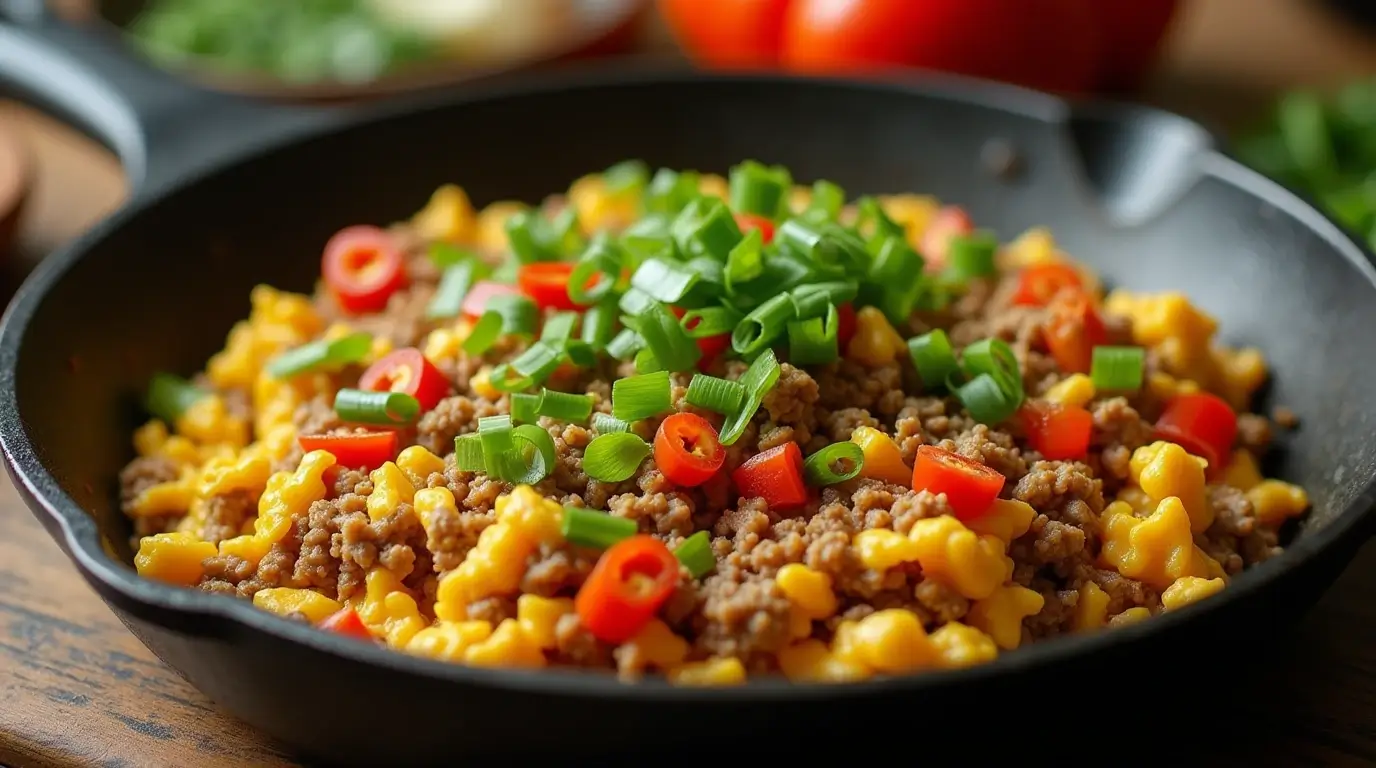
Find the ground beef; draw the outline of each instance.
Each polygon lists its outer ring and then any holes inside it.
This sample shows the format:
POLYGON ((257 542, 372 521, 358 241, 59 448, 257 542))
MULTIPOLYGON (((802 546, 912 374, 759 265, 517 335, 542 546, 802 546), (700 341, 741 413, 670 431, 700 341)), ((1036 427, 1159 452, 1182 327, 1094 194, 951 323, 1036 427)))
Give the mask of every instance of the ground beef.
POLYGON ((698 624, 695 628, 696 649, 710 655, 729 655, 745 659, 750 667, 769 659, 789 641, 790 604, 773 580, 733 568, 725 568, 704 581, 701 588, 701 604, 698 624))
POLYGON ((443 399, 434 408, 423 415, 417 426, 418 434, 417 442, 432 452, 442 456, 453 452, 455 436, 476 432, 479 418, 505 413, 506 409, 486 400, 456 396, 443 399))
POLYGON ((211 497, 206 503, 205 519, 200 534, 203 539, 216 543, 240 535, 243 531, 245 523, 257 515, 257 498, 249 492, 241 490, 211 497))
POLYGON ((180 475, 177 463, 163 457, 154 456, 136 458, 121 471, 119 478, 121 509, 132 518, 134 530, 131 542, 136 550, 141 537, 174 530, 182 514, 174 513, 152 516, 135 516, 133 512, 133 502, 143 491, 152 486, 177 480, 180 475))
POLYGON ((1299 426, 1299 417, 1291 408, 1284 406, 1275 406, 1272 411, 1271 416, 1272 421, 1278 426, 1284 429, 1293 429, 1299 426))
POLYGON ((1237 428, 1237 442, 1239 446, 1249 449, 1258 454, 1264 453, 1269 446, 1273 435, 1270 421, 1264 416, 1256 414, 1239 414, 1237 428))

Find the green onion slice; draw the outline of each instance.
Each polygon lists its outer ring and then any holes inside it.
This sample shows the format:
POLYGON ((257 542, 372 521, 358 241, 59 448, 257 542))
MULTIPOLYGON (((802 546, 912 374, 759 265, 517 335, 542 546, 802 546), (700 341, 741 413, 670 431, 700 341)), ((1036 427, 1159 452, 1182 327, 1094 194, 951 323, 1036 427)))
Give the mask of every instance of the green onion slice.
POLYGON ((726 419, 719 436, 721 444, 730 445, 739 439, 764 398, 775 386, 781 373, 781 369, 772 350, 767 349, 754 360, 739 382, 745 391, 745 397, 738 409, 726 419))
POLYGON ((568 296, 575 304, 586 305, 595 303, 610 293, 620 280, 624 254, 620 246, 605 233, 599 233, 591 242, 578 261, 570 275, 567 290, 568 296))
POLYGON ((633 476, 643 460, 651 453, 651 446, 644 440, 631 432, 615 432, 599 435, 590 442, 585 450, 582 466, 584 471, 590 478, 603 482, 620 482, 633 476))
POLYGON ((837 224, 827 223, 817 224, 801 219, 792 219, 783 223, 776 232, 775 239, 782 246, 807 259, 824 271, 858 275, 866 274, 869 268, 869 255, 863 242, 855 235, 837 224))
POLYGON ((510 482, 526 484, 539 483, 553 471, 556 463, 556 447, 550 434, 544 429, 535 425, 528 424, 515 427, 512 431, 512 436, 517 447, 519 460, 523 471, 517 478, 509 478, 510 482))
POLYGON ((637 315, 645 311, 655 303, 655 299, 643 291, 631 286, 619 299, 618 306, 627 315, 637 315))
POLYGON ((643 161, 637 160, 625 160, 614 165, 605 170, 602 175, 604 187, 608 193, 615 195, 631 193, 640 194, 649 182, 649 169, 643 161))
POLYGON ((446 269, 466 261, 475 259, 474 253, 444 241, 435 241, 428 246, 427 254, 432 263, 440 269, 446 269))
POLYGON ((770 299, 753 310, 741 321, 732 334, 732 347, 739 354, 746 356, 754 354, 765 348, 784 332, 788 322, 795 318, 796 307, 790 295, 783 294, 770 299))
POLYGON ((645 191, 644 207, 647 213, 659 213, 675 215, 691 202, 700 196, 699 185, 701 176, 695 171, 678 172, 667 168, 661 168, 654 174, 645 191))
POLYGON ((806 482, 815 486, 833 485, 849 480, 859 475, 864 463, 864 455, 860 446, 852 442, 843 441, 830 444, 808 457, 804 463, 804 474, 806 482))
POLYGON ((460 471, 473 472, 485 471, 486 467, 484 459, 483 449, 480 435, 476 433, 458 435, 455 439, 455 465, 460 471))
POLYGON ((543 389, 537 408, 539 415, 567 422, 585 422, 591 414, 594 404, 594 396, 590 394, 575 394, 543 389))
POLYGON ((372 337, 366 333, 353 333, 332 341, 318 340, 297 347, 281 354, 268 364, 267 371, 276 378, 284 378, 330 367, 336 367, 362 361, 372 348, 372 337))
POLYGON ((565 342, 563 350, 569 361, 575 366, 581 368, 588 368, 597 364, 597 351, 588 343, 581 340, 572 339, 565 342))
POLYGON ((501 314, 493 309, 484 312, 462 343, 461 348, 466 355, 473 356, 480 356, 492 347, 500 336, 504 324, 504 320, 501 314))
POLYGON ((814 317, 789 323, 787 329, 790 362, 795 365, 813 365, 829 363, 839 358, 839 315, 835 306, 828 303, 825 317, 814 317))
POLYGON ((514 422, 527 423, 534 423, 538 421, 541 396, 533 394, 519 393, 511 393, 510 398, 510 414, 514 422))
POLYGON ((807 209, 802 213, 803 217, 812 221, 834 221, 838 219, 845 202, 845 192, 841 187, 828 180, 817 180, 812 187, 811 197, 807 209))
POLYGON ((478 433, 483 454, 485 471, 488 475, 511 483, 532 484, 540 482, 552 471, 555 463, 555 446, 548 432, 538 426, 528 424, 513 428, 511 417, 507 415, 480 417, 478 433))
POLYGON ((186 410, 209 393, 196 387, 188 381, 172 374, 159 372, 152 376, 145 402, 147 410, 153 415, 172 425, 186 410))
POLYGON ((946 276, 954 281, 961 282, 993 275, 996 271, 995 258, 999 243, 996 237, 987 232, 977 232, 969 235, 954 235, 949 240, 947 257, 946 276))
POLYGON ((625 328, 606 344, 605 349, 608 355, 617 360, 624 360, 631 359, 638 351, 644 347, 644 340, 633 329, 625 328))
POLYGON ((678 319, 663 305, 655 302, 633 317, 623 317, 621 322, 636 331, 644 341, 645 347, 665 371, 683 371, 691 369, 701 358, 701 350, 680 324, 678 319))
POLYGON ((973 378, 981 374, 989 374, 1009 396, 1020 404, 1023 393, 1023 384, 1019 365, 1016 357, 1007 343, 998 338, 986 338, 965 347, 962 355, 961 368, 967 377, 973 378))
POLYGON ((1011 417, 1018 410, 1022 397, 1011 394, 990 373, 981 373, 954 390, 957 397, 969 412, 971 416, 980 422, 991 425, 1000 423, 1011 417))
POLYGON ((671 383, 668 371, 663 371, 618 379, 613 383, 612 415, 617 419, 628 422, 650 417, 663 413, 671 409, 671 383))
POLYGON ((738 286, 754 280, 763 274, 764 268, 762 232, 758 229, 753 229, 729 252, 724 272, 724 285, 728 295, 734 295, 738 286))
POLYGON ((1093 348, 1090 377, 1097 389, 1103 391, 1135 391, 1141 388, 1144 376, 1145 360, 1145 351, 1142 347, 1126 346, 1097 346, 1093 348))
POLYGON ((707 531, 698 531, 684 540, 672 553, 689 572, 693 578, 701 578, 716 568, 716 559, 711 547, 711 542, 707 531))
POLYGON ((908 345, 911 359, 925 387, 931 392, 945 385, 947 379, 960 370, 952 346, 946 333, 939 328, 908 340, 908 345))
POLYGON ((712 306, 686 311, 680 323, 689 336, 693 338, 708 338, 732 333, 744 316, 734 308, 725 306, 712 306))
POLYGON ((676 249, 670 231, 672 219, 664 214, 650 213, 629 226, 622 232, 618 241, 624 256, 622 267, 632 268, 646 258, 656 256, 675 257, 676 249))
POLYGON ((699 197, 682 210, 671 226, 671 233, 675 243, 685 257, 707 257, 724 264, 728 259, 730 253, 744 238, 729 208, 719 199, 711 197, 699 197))
POLYGON ((620 541, 635 535, 638 529, 636 521, 626 518, 613 516, 607 513, 583 508, 566 506, 563 511, 561 529, 564 538, 573 545, 601 549, 606 549, 620 541))
POLYGON ((729 200, 731 209, 739 213, 758 215, 774 220, 779 218, 785 212, 792 183, 792 176, 784 166, 766 166, 754 160, 746 160, 729 171, 729 200))
POLYGON ((868 233, 867 243, 872 250, 876 250, 878 245, 888 238, 895 237, 906 238, 906 233, 904 227, 896 223, 887 215, 878 199, 871 196, 865 196, 856 201, 856 205, 858 213, 857 227, 859 231, 868 233))
POLYGON ((496 294, 489 298, 483 310, 499 312, 503 321, 502 334, 514 334, 530 337, 534 336, 539 320, 539 309, 533 300, 526 296, 513 294, 496 294))
POLYGON ((474 282, 490 275, 490 270, 483 263, 471 259, 457 263, 445 269, 434 295, 426 310, 426 318, 431 320, 459 316, 463 302, 474 282))
POLYGON ((828 282, 802 285, 792 291, 789 295, 793 302, 796 320, 804 320, 826 316, 829 306, 836 306, 854 300, 858 294, 858 285, 853 282, 828 282))
POLYGON ((583 315, 581 334, 581 340, 589 345, 595 351, 603 351, 614 336, 617 319, 617 308, 614 302, 606 301, 590 307, 583 315))
POLYGON ((631 286, 660 301, 669 304, 679 303, 697 283, 698 275, 685 264, 669 261, 659 258, 650 258, 642 262, 631 278, 631 286))
POLYGON ((549 377, 559 365, 563 357, 562 351, 545 341, 534 343, 511 362, 500 365, 493 369, 490 375, 490 383, 496 390, 507 392, 516 392, 539 384, 549 377))
POLYGON ((557 348, 562 346, 571 338, 574 329, 579 319, 578 313, 569 311, 552 313, 546 320, 542 330, 540 340, 557 348))
POLYGON ((552 238, 549 232, 549 224, 536 209, 523 209, 510 216, 505 223, 505 229, 510 249, 520 263, 525 264, 535 262, 556 260, 556 255, 550 246, 552 238))
POLYGON ((665 367, 655 356, 652 350, 648 348, 641 348, 636 354, 633 361, 635 370, 637 374, 645 374, 663 371, 668 371, 665 367))
POLYGON ((361 424, 386 425, 400 425, 413 423, 421 413, 421 406, 416 398, 408 394, 400 392, 378 392, 347 388, 337 391, 334 402, 334 410, 343 421, 361 424))
POLYGON ((630 423, 616 418, 604 412, 597 412, 592 415, 591 424, 593 430, 602 435, 616 433, 628 432, 632 429, 630 423))
POLYGON ((743 385, 738 382, 699 373, 694 375, 686 392, 685 399, 688 404, 724 415, 735 414, 746 397, 746 391, 743 385))

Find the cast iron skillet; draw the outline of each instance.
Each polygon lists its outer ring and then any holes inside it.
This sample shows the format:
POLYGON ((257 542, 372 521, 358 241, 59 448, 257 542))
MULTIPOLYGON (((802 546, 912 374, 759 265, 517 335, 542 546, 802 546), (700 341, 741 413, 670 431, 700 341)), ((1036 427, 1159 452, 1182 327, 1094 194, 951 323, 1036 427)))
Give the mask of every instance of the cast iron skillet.
POLYGON ((119 152, 135 180, 135 199, 93 232, 40 265, 15 298, 0 330, 0 439, 10 472, 28 504, 99 594, 144 643, 220 705, 305 755, 378 766, 499 755, 504 759, 645 750, 648 756, 733 754, 751 744, 773 750, 783 740, 811 747, 860 734, 922 731, 935 739, 1001 711, 1000 735, 1073 697, 1131 706, 1152 680, 1193 691, 1181 676, 1210 657, 1201 647, 1248 647, 1299 615, 1345 566, 1370 529, 1376 454, 1368 435, 1376 418, 1376 360, 1370 339, 1376 324, 1376 271, 1368 254, 1308 204, 1216 151, 1207 132, 1181 118, 1145 109, 1067 103, 1041 94, 957 80, 862 84, 800 79, 586 71, 459 92, 442 101, 369 116, 270 109, 157 80, 43 18, 0 25, 0 75, 83 125, 119 152), (555 671, 528 674, 448 666, 370 647, 259 612, 247 603, 140 580, 129 566, 128 527, 115 502, 115 476, 128 458, 139 393, 154 370, 194 371, 219 347, 257 282, 308 291, 317 273, 320 245, 340 226, 407 217, 443 181, 461 181, 479 202, 508 197, 536 199, 583 173, 627 157, 718 172, 747 156, 790 166, 799 179, 833 178, 853 193, 925 190, 962 205, 1005 238, 1037 223, 1052 226, 1067 247, 1115 282, 1146 290, 1183 289, 1220 318, 1228 341, 1261 345, 1278 371, 1270 397, 1297 410, 1303 422, 1272 469, 1310 489, 1316 507, 1285 555, 1239 577, 1217 598, 1131 628, 1037 645, 976 669, 834 687, 794 686, 767 679, 733 690, 677 690, 655 681, 627 687, 606 676, 555 671), (979 155, 989 141, 1009 142, 1024 158, 1022 173, 1009 180, 981 171, 979 155))

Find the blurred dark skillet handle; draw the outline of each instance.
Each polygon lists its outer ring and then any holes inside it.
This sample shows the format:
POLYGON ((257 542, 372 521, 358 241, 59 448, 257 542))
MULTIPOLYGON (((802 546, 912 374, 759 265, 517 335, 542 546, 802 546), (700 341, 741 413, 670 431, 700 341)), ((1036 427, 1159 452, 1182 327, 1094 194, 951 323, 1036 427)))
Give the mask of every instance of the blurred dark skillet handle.
POLYGON ((113 150, 122 161, 135 194, 147 194, 203 168, 260 146, 342 117, 341 108, 288 106, 210 91, 181 80, 147 62, 107 31, 62 20, 46 8, 43 0, 0 0, 0 89, 15 90, 22 99, 73 124, 113 150))

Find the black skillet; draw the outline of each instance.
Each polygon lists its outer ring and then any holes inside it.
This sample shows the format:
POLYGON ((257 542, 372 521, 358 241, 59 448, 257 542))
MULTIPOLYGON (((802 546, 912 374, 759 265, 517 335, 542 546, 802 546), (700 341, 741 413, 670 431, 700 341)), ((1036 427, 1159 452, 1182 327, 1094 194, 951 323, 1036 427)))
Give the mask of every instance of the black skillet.
POLYGON ((1154 681, 1204 708, 1184 674, 1219 657, 1201 648, 1247 647, 1299 616, 1345 566, 1370 529, 1376 454, 1369 436, 1376 419, 1376 271, 1368 254, 1309 204, 1219 153, 1205 130, 1179 117, 1141 108, 1070 104, 1045 95, 966 81, 926 78, 899 85, 598 70, 472 88, 437 104, 413 105, 369 117, 262 106, 169 83, 46 18, 0 24, 0 77, 78 122, 121 154, 135 182, 134 200, 86 236, 41 264, 13 300, 0 333, 0 442, 19 492, 90 583, 142 642, 220 705, 305 755, 357 764, 450 763, 477 756, 567 758, 616 751, 700 762, 788 743, 807 749, 853 740, 939 740, 965 725, 995 722, 998 739, 985 728, 978 749, 1009 743, 1017 723, 1039 727, 1075 701, 1079 710, 1138 705, 1154 681), (535 200, 581 174, 626 158, 720 172, 744 157, 789 165, 799 179, 831 178, 853 193, 922 190, 962 205, 1005 238, 1042 223, 1113 282, 1146 290, 1182 289, 1219 317, 1228 342, 1260 345, 1276 367, 1270 400, 1293 407, 1303 421, 1271 468, 1310 489, 1316 507, 1285 554, 1240 577, 1219 597, 1131 628, 1035 645, 977 669, 825 688, 763 680, 735 690, 685 690, 573 672, 516 673, 448 666, 370 647, 259 612, 247 603, 140 580, 129 565, 128 528, 115 503, 115 474, 128 459, 139 394, 154 370, 192 372, 219 348, 256 282, 309 291, 317 272, 320 245, 341 226, 407 217, 441 182, 462 182, 479 203, 505 197, 535 200), (1022 171, 1012 177, 987 172, 979 158, 992 141, 1016 148, 1022 171))

